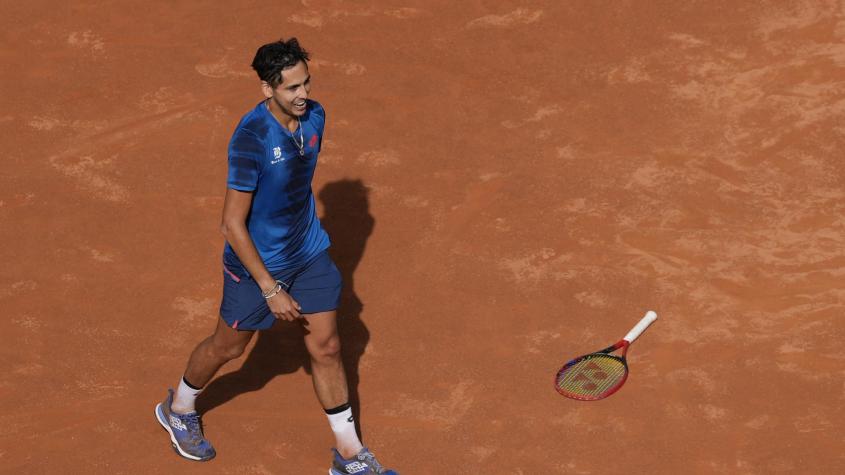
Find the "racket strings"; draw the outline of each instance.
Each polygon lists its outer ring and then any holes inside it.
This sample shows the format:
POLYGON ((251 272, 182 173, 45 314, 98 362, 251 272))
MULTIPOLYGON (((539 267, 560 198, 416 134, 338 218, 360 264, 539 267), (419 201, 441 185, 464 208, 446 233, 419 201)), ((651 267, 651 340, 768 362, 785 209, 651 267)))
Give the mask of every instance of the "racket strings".
POLYGON ((558 374, 558 387, 559 391, 575 396, 590 398, 598 398, 619 384, 626 377, 627 369, 623 361, 617 357, 606 355, 589 355, 568 366, 558 374))

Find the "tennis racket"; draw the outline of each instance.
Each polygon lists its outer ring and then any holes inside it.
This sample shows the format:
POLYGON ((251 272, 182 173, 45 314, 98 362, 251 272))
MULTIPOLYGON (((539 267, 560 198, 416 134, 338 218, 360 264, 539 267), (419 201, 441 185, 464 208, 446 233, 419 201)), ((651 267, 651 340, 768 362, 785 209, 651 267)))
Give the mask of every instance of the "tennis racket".
POLYGON ((628 333, 625 337, 615 344, 600 351, 577 357, 566 363, 558 372, 555 378, 555 387, 560 394, 569 398, 586 401, 591 401, 603 399, 618 391, 625 382, 628 375, 628 368, 626 358, 628 348, 633 341, 637 339, 646 328, 657 319, 657 314, 653 311, 648 311, 645 315, 628 333), (621 357, 609 354, 622 348, 621 357))

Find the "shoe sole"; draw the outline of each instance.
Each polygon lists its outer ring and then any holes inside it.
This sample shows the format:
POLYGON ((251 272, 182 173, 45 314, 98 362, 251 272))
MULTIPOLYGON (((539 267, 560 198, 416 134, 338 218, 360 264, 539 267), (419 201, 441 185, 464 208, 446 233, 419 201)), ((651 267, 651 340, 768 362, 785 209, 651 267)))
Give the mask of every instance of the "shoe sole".
POLYGON ((160 424, 168 433, 170 437, 172 446, 178 455, 191 460, 203 462, 213 459, 215 455, 205 458, 198 457, 187 453, 180 448, 170 427, 165 421, 162 409, 162 402, 156 405, 155 411, 156 419, 160 424))

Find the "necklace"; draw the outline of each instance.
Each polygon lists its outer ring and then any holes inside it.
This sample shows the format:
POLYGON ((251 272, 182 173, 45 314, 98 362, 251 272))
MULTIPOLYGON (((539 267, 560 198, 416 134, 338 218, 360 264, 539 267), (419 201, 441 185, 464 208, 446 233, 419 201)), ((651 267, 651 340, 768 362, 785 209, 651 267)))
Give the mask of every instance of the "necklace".
MULTIPOLYGON (((297 147, 299 151, 300 156, 304 156, 304 140, 301 123, 298 118, 297 120, 299 128, 300 141, 297 142, 292 132, 288 131, 289 135, 291 139, 297 147)), ((287 128, 284 129, 287 130, 287 128)))
MULTIPOLYGON (((301 122, 297 117, 300 139, 298 143, 292 133, 286 127, 280 123, 296 146, 298 148, 300 156, 305 156, 304 147, 304 140, 301 122)), ((270 110, 269 97, 265 103, 265 106, 269 112, 270 111, 272 116, 272 111, 270 110)))

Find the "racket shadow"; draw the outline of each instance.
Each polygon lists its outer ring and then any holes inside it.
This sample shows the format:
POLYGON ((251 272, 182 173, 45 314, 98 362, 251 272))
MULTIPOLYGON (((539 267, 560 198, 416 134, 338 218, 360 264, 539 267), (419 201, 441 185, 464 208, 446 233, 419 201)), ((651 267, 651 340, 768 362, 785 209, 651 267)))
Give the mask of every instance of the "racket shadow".
MULTIPOLYGON (((355 292, 354 274, 361 260, 369 237, 376 223, 369 211, 368 189, 361 180, 344 179, 326 184, 319 192, 318 197, 323 206, 322 225, 331 238, 332 245, 329 251, 343 278, 343 285, 338 312, 338 330, 341 338, 342 354, 348 382, 350 399, 356 420, 360 422, 359 363, 369 341, 369 331, 360 317, 364 306, 355 292)), ((301 368, 310 374, 310 360, 303 341, 304 331, 301 325, 292 322, 278 321, 271 329, 258 332, 255 344, 240 369, 212 380, 197 400, 197 410, 201 413, 206 413, 242 394, 259 390, 275 377, 296 372, 301 368)))

